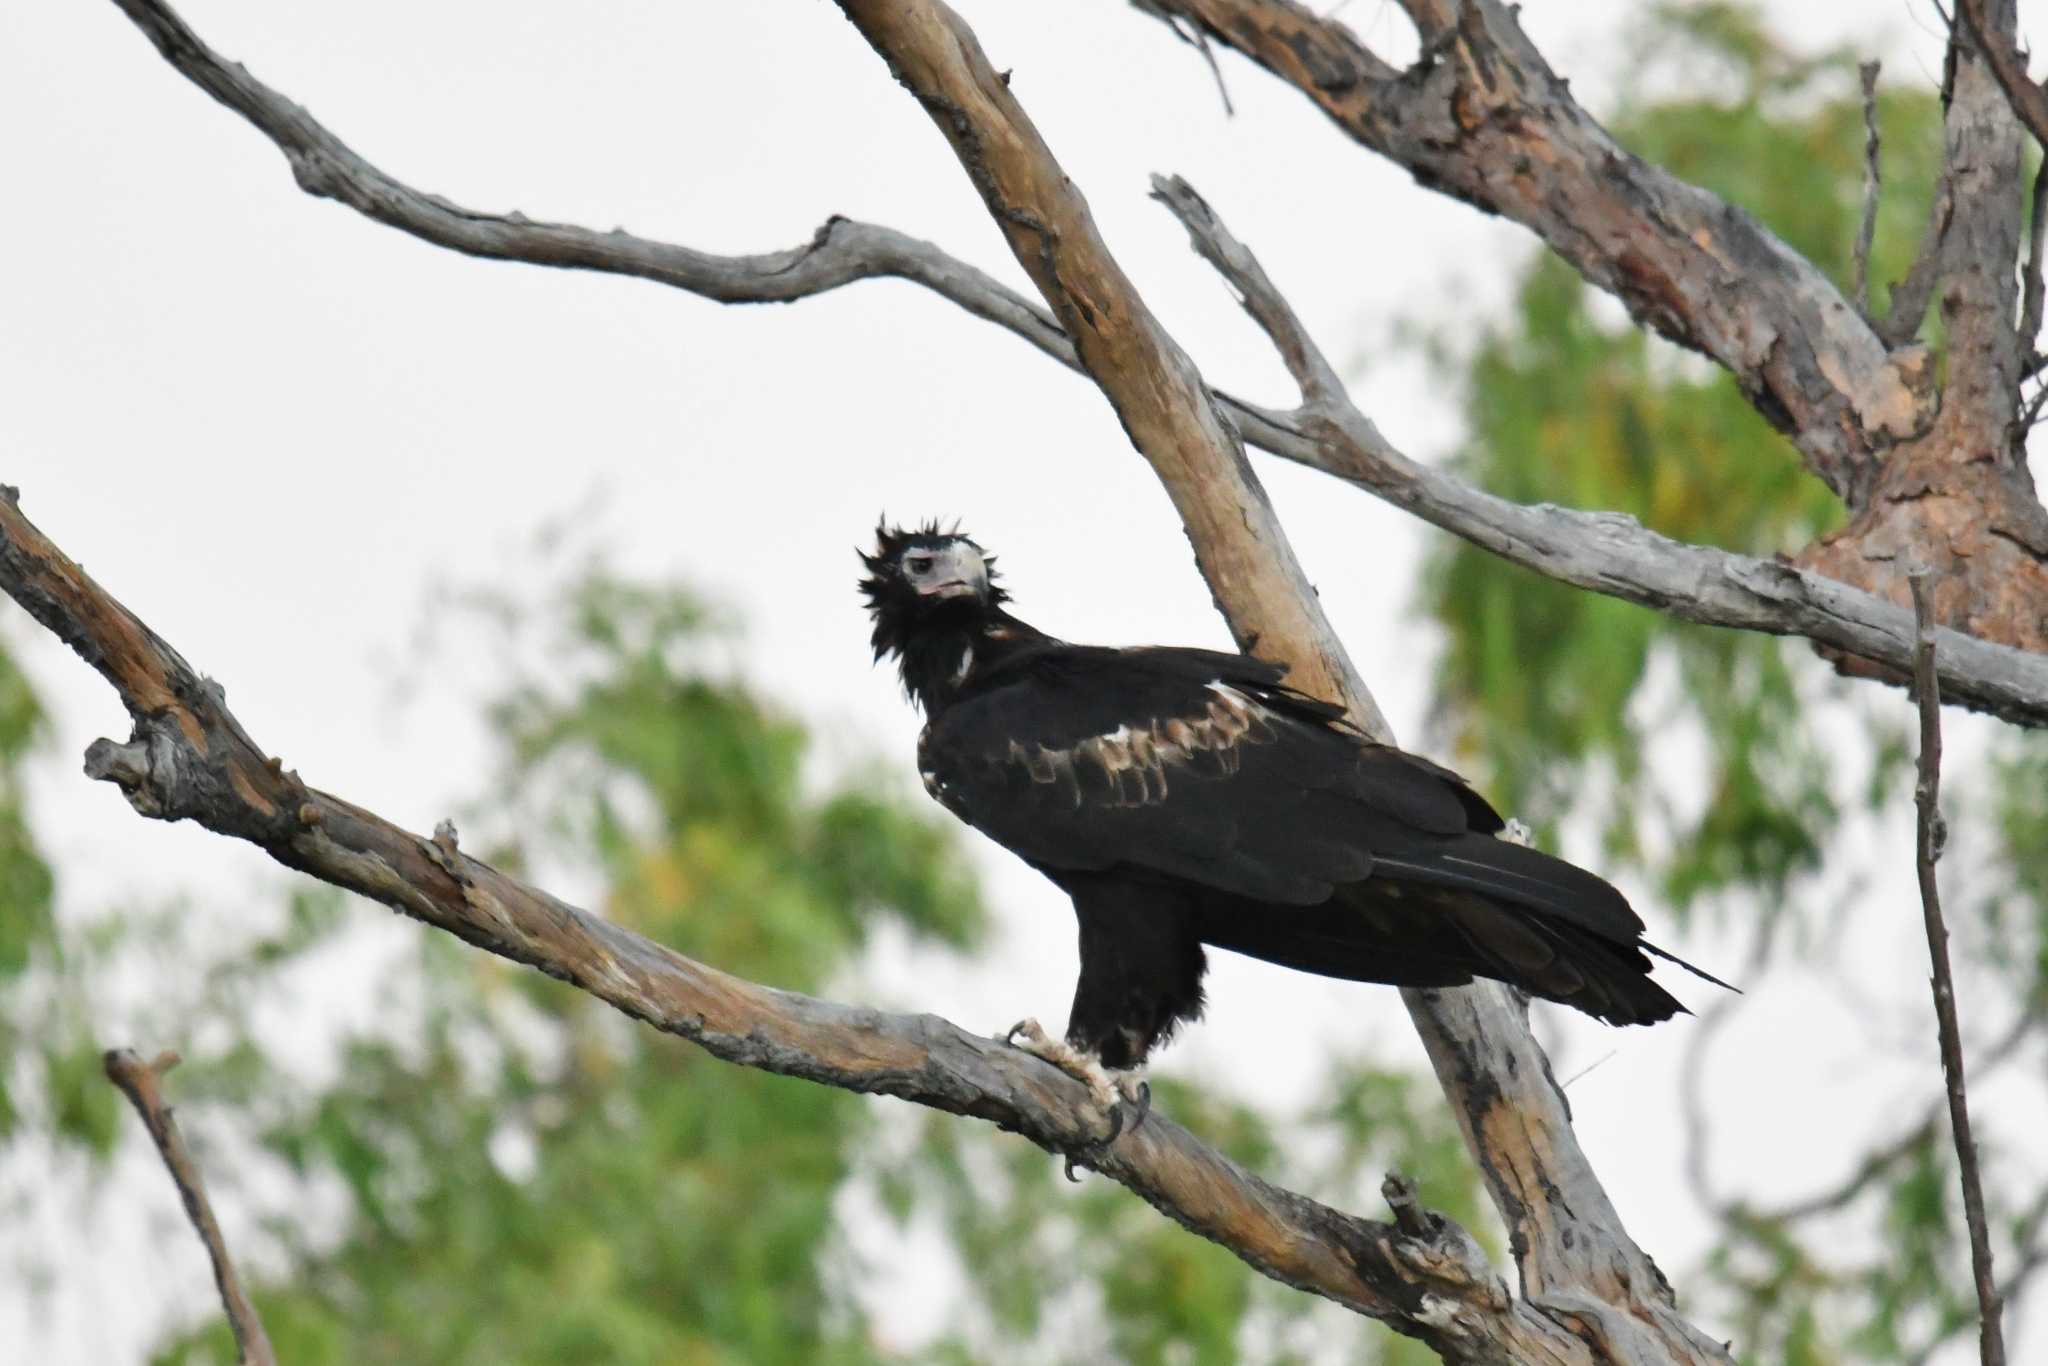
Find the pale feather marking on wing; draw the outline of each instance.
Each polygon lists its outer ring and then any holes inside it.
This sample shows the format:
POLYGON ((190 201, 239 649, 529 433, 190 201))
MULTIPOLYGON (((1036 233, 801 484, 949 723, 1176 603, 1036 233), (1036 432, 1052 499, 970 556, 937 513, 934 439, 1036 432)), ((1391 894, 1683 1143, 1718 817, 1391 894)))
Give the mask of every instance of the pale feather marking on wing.
POLYGON ((1275 737, 1272 711, 1237 689, 1217 679, 1204 687, 1212 695, 1197 714, 1154 719, 1140 728, 1126 724, 1061 749, 1010 741, 1007 756, 1041 786, 1064 782, 1076 808, 1085 800, 1076 765, 1085 762, 1101 773, 1115 806, 1145 806, 1163 802, 1169 794, 1169 769, 1188 766, 1199 753, 1212 754, 1225 775, 1239 772, 1241 744, 1262 743, 1275 737))

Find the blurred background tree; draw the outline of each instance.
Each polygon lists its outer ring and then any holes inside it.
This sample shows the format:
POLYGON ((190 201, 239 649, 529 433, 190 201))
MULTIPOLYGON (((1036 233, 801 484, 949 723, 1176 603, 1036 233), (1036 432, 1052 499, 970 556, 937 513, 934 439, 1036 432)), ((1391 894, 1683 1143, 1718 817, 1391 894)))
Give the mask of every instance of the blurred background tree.
MULTIPOLYGON (((241 1251, 283 1361, 320 1362, 1426 1361, 1415 1346, 1280 1289, 1105 1184, 1063 1185, 1055 1161, 1020 1140, 823 1088, 713 1064, 680 1042, 631 1028, 571 989, 407 926, 364 951, 361 909, 321 890, 290 890, 260 933, 228 932, 186 904, 116 909, 81 926, 53 918, 53 874, 31 840, 19 775, 40 731, 37 700, 3 656, 0 663, 0 1207, 24 1220, 63 1171, 100 1184, 162 1177, 116 1160, 136 1143, 98 1066, 107 1044, 176 1042, 190 1058, 173 1083, 223 1196, 264 1211, 269 1243, 241 1251), (849 1232, 873 1210, 892 1223, 888 1256, 912 1259, 950 1290, 930 1340, 893 1342, 877 1324, 874 1239, 849 1232), (276 1055, 277 1016, 337 971, 374 981, 376 1005, 316 1065, 276 1055)), ((860 996, 865 952, 884 928, 933 953, 974 954, 988 925, 952 831, 884 770, 825 773, 801 724, 765 703, 725 665, 724 626, 687 592, 579 566, 544 604, 472 596, 462 614, 498 633, 505 681, 489 706, 503 769, 472 804, 473 845, 500 866, 537 871, 638 931, 745 976, 800 990, 860 996)), ((1838 963, 1869 875, 1854 852, 1890 839, 1911 791, 1897 696, 1840 682, 1803 644, 1701 628, 1554 584, 1447 541, 1423 576, 1420 608, 1441 632, 1436 737, 1497 799, 1702 924, 1750 943, 1750 981, 1796 957, 1801 971, 1838 963)), ((1646 335, 1549 255, 1531 249, 1506 314, 1420 343, 1464 385, 1464 472, 1501 495, 1624 510, 1672 536, 1763 554, 1804 543, 1839 512, 1721 372, 1646 335)), ((1767 1210, 1707 1179, 1713 1123, 1696 1125, 1696 1193, 1721 1230, 1709 1256, 1673 1277, 1754 1363, 1919 1362, 1974 1324, 1944 1117, 1918 1107, 1846 1161, 1840 1186, 1767 1210)), ((1751 5, 1659 6, 1634 38, 1634 82, 1609 125, 1634 150, 1731 198, 1845 281, 1862 191, 1862 115, 1851 54, 1785 52, 1751 5)), ((2048 985, 2048 749, 2001 733, 1951 772, 1953 824, 1980 1070, 2039 1071, 2048 985)), ((1434 1084, 1361 1057, 1332 1060, 1325 1095, 1298 1115, 1259 1113, 1221 1085, 1161 1084, 1172 1114, 1274 1179, 1354 1208, 1388 1166, 1421 1178, 1426 1201, 1483 1233, 1494 1227, 1434 1084)), ((1941 137, 1933 82, 1909 77, 1882 88, 1886 183, 1870 277, 1900 278, 1917 244, 1941 137)), ((1987 1152, 2003 1273, 2021 1287, 2048 1255, 2048 1180, 1994 1131, 1987 1152)), ((233 1360, 224 1325, 200 1320, 168 1331, 162 1361, 233 1360)), ((1917 1000, 1873 1005, 1872 1048, 1927 1035, 1917 1000)), ((9 1273, 30 1284, 51 1274, 34 1243, 9 1248, 9 1273)), ((1699 1057, 1741 1003, 1729 999, 1696 1026, 1699 1057)), ((160 1229, 164 1256, 197 1259, 188 1230, 160 1229)))
MULTIPOLYGON (((1880 874, 1857 850, 1909 847, 1913 744, 1897 694, 1839 679, 1805 642, 1706 628, 1550 581, 1446 537, 1424 575, 1420 606, 1443 632, 1435 685, 1438 736, 1506 810, 1534 813, 1546 841, 1597 843, 1596 860, 1611 873, 1631 868, 1662 904, 1747 939, 1749 987, 1776 967, 1828 974, 1853 994, 1856 966, 1845 948, 1880 874)), ((1718 368, 1648 335, 1553 255, 1532 250, 1506 315, 1459 335, 1417 330, 1438 364, 1462 377, 1466 442, 1454 460, 1473 482, 1512 499, 1619 510, 1674 538, 1762 556, 1793 550, 1840 523, 1841 506, 1718 368)), ((1710 1185, 1703 1151, 1691 1155, 1697 1193, 1723 1230, 1697 1278, 1749 1362, 1924 1361, 1941 1343, 1975 1337, 1975 1309, 1947 1122, 1926 1097, 1844 1162, 1843 1184, 1767 1212, 1710 1185)), ((1633 36, 1625 95, 1609 126, 1633 152, 1742 206, 1847 287, 1863 198, 1864 126, 1855 52, 1791 53, 1776 43, 1757 5, 1691 2, 1656 7, 1633 36)), ((2042 740, 2021 730, 1954 721, 1990 752, 1950 765, 1943 796, 1961 845, 1943 867, 1981 895, 1951 927, 1977 960, 1968 980, 1973 1088, 2003 1068, 2041 1072, 2048 906, 2040 871, 2048 841, 2042 740)), ((1941 110, 1933 81, 1908 78, 1880 86, 1884 182, 1869 273, 1879 315, 1915 257, 1941 156, 1941 110)), ((2022 1286, 2044 1258, 2048 1178, 2009 1134, 1985 1144, 2002 1274, 2022 1286)), ((1924 998, 1868 1006, 1873 1048, 1929 1047, 1924 998)), ((1740 1003, 1724 999, 1710 1007, 1691 1040, 1695 1089, 1706 1050, 1740 1003)), ((1696 1096, 1694 1144, 1712 1143, 1696 1096)), ((1938 309, 1922 335, 1941 354, 1938 309)))

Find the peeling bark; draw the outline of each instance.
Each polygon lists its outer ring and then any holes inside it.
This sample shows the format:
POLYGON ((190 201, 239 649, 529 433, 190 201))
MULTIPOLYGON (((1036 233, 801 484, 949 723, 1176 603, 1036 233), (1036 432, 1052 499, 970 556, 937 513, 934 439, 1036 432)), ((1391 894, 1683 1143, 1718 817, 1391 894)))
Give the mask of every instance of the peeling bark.
MULTIPOLYGON (((1952 94, 1945 119, 1945 178, 1952 192, 1952 223, 1944 238, 1938 297, 1948 335, 1948 379, 1939 412, 1927 432, 1889 452, 1868 495, 1845 526, 1798 555, 1800 565, 1904 605, 1911 600, 1907 573, 1920 563, 1931 569, 1935 619, 1973 635, 2034 651, 2048 651, 2048 522, 2026 464, 2020 390, 2026 342, 2018 333, 2022 203, 2022 130, 1980 43, 1958 33, 1952 94)), ((1997 41, 2010 44, 2014 9, 2009 1, 1977 5, 1997 41)), ((1868 662, 1833 656, 1846 672, 1869 672, 1868 662)))

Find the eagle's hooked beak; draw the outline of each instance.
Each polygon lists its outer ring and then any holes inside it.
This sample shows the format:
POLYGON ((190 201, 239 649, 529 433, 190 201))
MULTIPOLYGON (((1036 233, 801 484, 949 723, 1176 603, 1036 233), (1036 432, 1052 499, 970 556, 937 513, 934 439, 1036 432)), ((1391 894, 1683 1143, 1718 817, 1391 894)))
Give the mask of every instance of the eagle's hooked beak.
POLYGON ((917 591, 920 596, 932 599, 984 596, 989 588, 988 571, 982 554, 973 546, 964 542, 954 542, 933 552, 934 564, 917 591))

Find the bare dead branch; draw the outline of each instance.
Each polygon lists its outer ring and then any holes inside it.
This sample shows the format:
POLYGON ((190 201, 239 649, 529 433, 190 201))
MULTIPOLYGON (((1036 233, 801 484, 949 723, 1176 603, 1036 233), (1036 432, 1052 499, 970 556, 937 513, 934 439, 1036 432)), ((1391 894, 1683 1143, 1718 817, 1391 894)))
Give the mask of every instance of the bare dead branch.
POLYGON ((1132 0, 1134 7, 1162 21, 1179 40, 1195 48, 1205 61, 1216 84, 1218 93, 1226 116, 1234 117, 1235 111, 1222 71, 1207 33, 1196 27, 1184 24, 1177 16, 1158 9, 1147 0, 1132 0))
POLYGON ((1141 8, 1200 28, 1296 88, 1355 141, 1409 170, 1421 184, 1527 226, 1592 284, 1617 296, 1640 323, 1728 368, 1761 414, 1792 439, 1808 466, 1853 508, 1862 505, 1880 450, 1924 426, 1923 404, 1878 337, 1825 274, 1739 208, 1632 155, 1577 103, 1518 25, 1514 5, 1486 0, 1402 0, 1425 45, 1422 61, 1400 72, 1370 52, 1343 23, 1294 0, 1147 0, 1141 8))
MULTIPOLYGON (((884 227, 832 218, 805 247, 752 256, 720 256, 630 236, 471 210, 398 182, 357 155, 305 111, 205 46, 173 13, 153 0, 121 1, 174 67, 271 137, 294 166, 318 165, 300 184, 421 239, 487 258, 634 275, 724 302, 787 302, 864 279, 894 277, 923 285, 980 318, 1001 325, 1070 369, 1084 370, 1071 341, 1044 309, 931 244, 884 227)), ((1249 443, 1297 463, 1331 473, 1527 569, 1697 623, 1803 637, 1886 666, 1903 678, 1913 666, 1911 613, 1878 597, 1788 565, 1672 541, 1622 515, 1518 504, 1483 492, 1441 470, 1419 465, 1382 440, 1368 448, 1330 447, 1297 426, 1297 417, 1214 391, 1213 400, 1249 443)), ((2030 727, 2048 725, 2048 659, 1943 630, 1942 682, 1952 700, 2030 727)), ((1937 271, 1914 269, 1930 294, 1937 271)))
POLYGON ((276 1366, 277 1360, 262 1323, 235 1270, 225 1240, 204 1189, 204 1183, 161 1092, 161 1078, 181 1061, 177 1052, 165 1051, 147 1063, 133 1049, 110 1049, 102 1058, 106 1076, 125 1094, 145 1124, 173 1180, 186 1211, 208 1253, 223 1305, 243 1366, 276 1366))
MULTIPOLYGON (((2014 265, 2021 253, 2020 195, 2023 136, 2013 117, 2019 100, 2003 87, 2008 75, 1999 65, 2018 61, 2011 49, 2015 19, 2013 0, 1971 0, 1957 8, 1965 40, 1952 43, 1955 76, 1944 119, 1944 159, 1954 210, 1940 285, 1949 377, 1943 391, 1939 421, 1954 448, 2011 454, 2010 435, 2018 404, 2025 340, 2014 331, 2022 311, 2014 265)), ((2028 86, 2034 96, 2048 103, 2048 94, 2028 86)))
POLYGON ((1858 65, 1865 131, 1863 203, 1860 223, 1852 254, 1852 301, 1867 319, 1870 314, 1868 275, 1869 255, 1873 245, 1881 190, 1880 141, 1877 102, 1877 84, 1881 69, 1881 62, 1871 60, 1858 65))
POLYGON ((2004 1366, 2000 1293, 1994 1275, 1978 1154, 1972 1133, 1966 1095, 1965 1068, 1946 930, 1940 903, 1936 867, 1947 836, 1939 808, 1941 750, 1940 695, 1935 665, 1936 648, 1928 573, 1923 567, 1908 573, 1919 632, 1914 686, 1920 723, 1920 752, 1918 757, 1916 867, 1932 971, 1932 988, 1953 1139, 1957 1154, 1980 1318, 1980 1358, 1983 1366, 2004 1366))
POLYGON ((1071 347, 1045 312, 983 272, 897 230, 838 217, 828 219, 805 245, 756 255, 721 256, 633 236, 621 228, 605 233, 578 226, 536 221, 516 211, 502 215, 474 211, 396 180, 358 155, 306 111, 209 48, 168 5, 149 0, 116 0, 177 71, 262 131, 284 154, 301 189, 434 244, 476 257, 633 276, 676 287, 724 303, 777 303, 809 297, 864 279, 898 277, 921 284, 973 314, 1006 327, 1055 358, 1071 364, 1071 347))
POLYGON ((900 1015, 827 1001, 749 982, 692 960, 511 878, 459 850, 450 831, 429 839, 311 786, 259 749, 224 705, 224 692, 101 588, 21 514, 13 489, 0 491, 0 588, 103 674, 135 722, 128 742, 96 741, 86 755, 87 776, 114 782, 139 813, 163 821, 192 820, 209 830, 252 842, 281 864, 376 901, 490 952, 565 981, 643 1023, 688 1040, 726 1061, 858 1092, 889 1095, 1016 1131, 1050 1152, 1074 1153, 1187 1228, 1228 1248, 1262 1273, 1429 1341, 1448 1361, 1499 1366, 1525 1361, 1594 1366, 1586 1347, 1527 1302, 1512 1297, 1468 1233, 1432 1212, 1421 1235, 1345 1213, 1260 1180, 1155 1111, 1104 1151, 1088 1146, 1099 1130, 1085 1086, 1031 1055, 929 1015, 900 1015))

